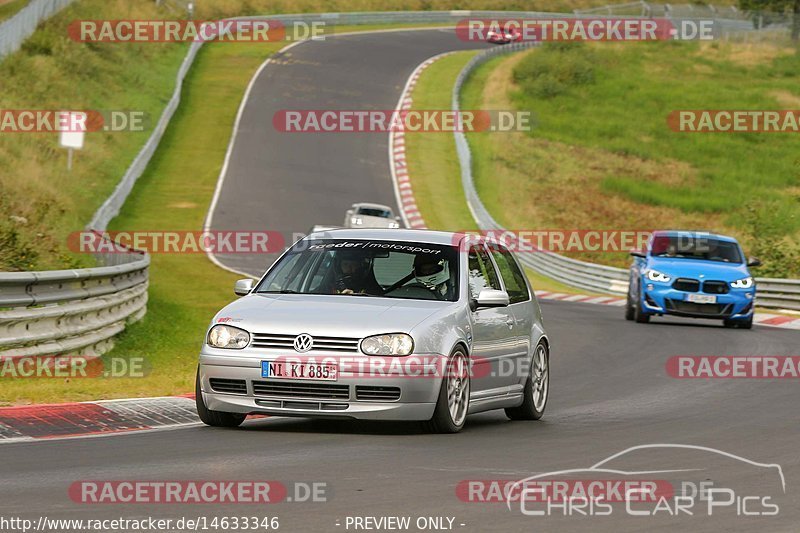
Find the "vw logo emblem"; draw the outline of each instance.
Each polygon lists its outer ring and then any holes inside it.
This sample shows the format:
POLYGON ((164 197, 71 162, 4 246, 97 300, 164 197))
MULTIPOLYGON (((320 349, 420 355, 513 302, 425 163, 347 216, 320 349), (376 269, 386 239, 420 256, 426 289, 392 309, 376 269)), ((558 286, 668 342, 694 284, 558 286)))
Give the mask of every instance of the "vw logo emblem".
POLYGON ((305 353, 312 349, 313 345, 313 338, 308 334, 303 333, 297 336, 294 341, 293 345, 295 350, 300 353, 305 353))

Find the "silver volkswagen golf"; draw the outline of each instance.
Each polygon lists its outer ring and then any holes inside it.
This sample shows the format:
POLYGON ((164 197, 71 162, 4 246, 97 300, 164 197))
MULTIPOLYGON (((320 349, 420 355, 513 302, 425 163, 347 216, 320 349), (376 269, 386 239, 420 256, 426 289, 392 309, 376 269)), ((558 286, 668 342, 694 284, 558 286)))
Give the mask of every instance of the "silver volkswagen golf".
POLYGON ((468 414, 503 408, 510 419, 537 420, 543 415, 549 392, 549 342, 543 328, 541 310, 522 268, 506 247, 463 234, 420 230, 369 230, 343 229, 311 234, 288 249, 258 281, 239 280, 234 292, 241 297, 218 312, 208 330, 199 360, 196 389, 197 409, 202 422, 214 426, 239 426, 249 413, 285 416, 424 421, 431 432, 459 432, 468 414))

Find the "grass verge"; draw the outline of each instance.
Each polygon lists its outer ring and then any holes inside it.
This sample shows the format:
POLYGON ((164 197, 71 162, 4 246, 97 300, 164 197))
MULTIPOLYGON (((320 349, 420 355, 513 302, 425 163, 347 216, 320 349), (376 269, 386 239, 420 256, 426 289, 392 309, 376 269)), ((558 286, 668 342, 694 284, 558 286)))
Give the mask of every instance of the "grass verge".
POLYGON ((0 1, 0 22, 1 22, 12 17, 29 3, 30 0, 11 0, 9 1, 0 1))

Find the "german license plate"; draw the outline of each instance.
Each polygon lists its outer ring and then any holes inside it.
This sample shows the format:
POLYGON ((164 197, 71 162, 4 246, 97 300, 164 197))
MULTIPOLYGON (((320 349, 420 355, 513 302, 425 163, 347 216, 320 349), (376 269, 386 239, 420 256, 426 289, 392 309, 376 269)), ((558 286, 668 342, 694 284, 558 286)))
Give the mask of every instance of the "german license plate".
POLYGON ((716 295, 698 294, 688 294, 686 298, 687 301, 695 303, 708 304, 713 304, 717 302, 717 298, 716 295))
POLYGON ((266 378, 278 378, 329 381, 337 381, 338 377, 338 368, 336 364, 332 363, 311 363, 284 361, 261 361, 261 377, 266 378))

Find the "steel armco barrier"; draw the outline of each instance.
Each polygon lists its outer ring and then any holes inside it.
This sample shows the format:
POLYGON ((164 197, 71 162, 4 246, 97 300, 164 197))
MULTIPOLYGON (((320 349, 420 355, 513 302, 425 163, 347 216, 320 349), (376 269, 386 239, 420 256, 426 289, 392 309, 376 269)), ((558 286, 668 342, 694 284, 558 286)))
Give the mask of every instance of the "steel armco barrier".
POLYGON ((31 0, 28 4, 12 17, 0 23, 0 58, 18 50, 22 44, 36 29, 37 25, 73 2, 75 0, 31 0))
POLYGON ((34 272, 0 272, 0 359, 28 356, 53 355, 79 355, 89 358, 98 356, 110 349, 113 344, 112 338, 123 330, 127 324, 139 319, 146 313, 149 256, 141 252, 131 251, 127 253, 97 254, 98 263, 106 266, 83 269, 34 272))
MULTIPOLYGON (((627 293, 629 278, 629 270, 576 260, 549 251, 523 252, 516 253, 523 264, 527 267, 550 278, 570 286, 594 292, 622 295, 627 293)), ((462 184, 468 206, 474 219, 481 230, 505 231, 503 227, 492 217, 480 199, 472 176, 472 156, 465 133, 456 131, 454 135, 461 172, 462 184)), ((793 310, 800 310, 800 280, 757 278, 757 306, 793 310)), ((451 106, 454 111, 460 110, 461 90, 466 79, 478 66, 496 56, 529 49, 539 43, 515 43, 510 45, 496 47, 476 55, 466 64, 457 77, 452 94, 451 106)), ((518 238, 509 232, 506 237, 512 242, 518 238)), ((524 248, 531 249, 530 243, 524 242, 524 248)))

